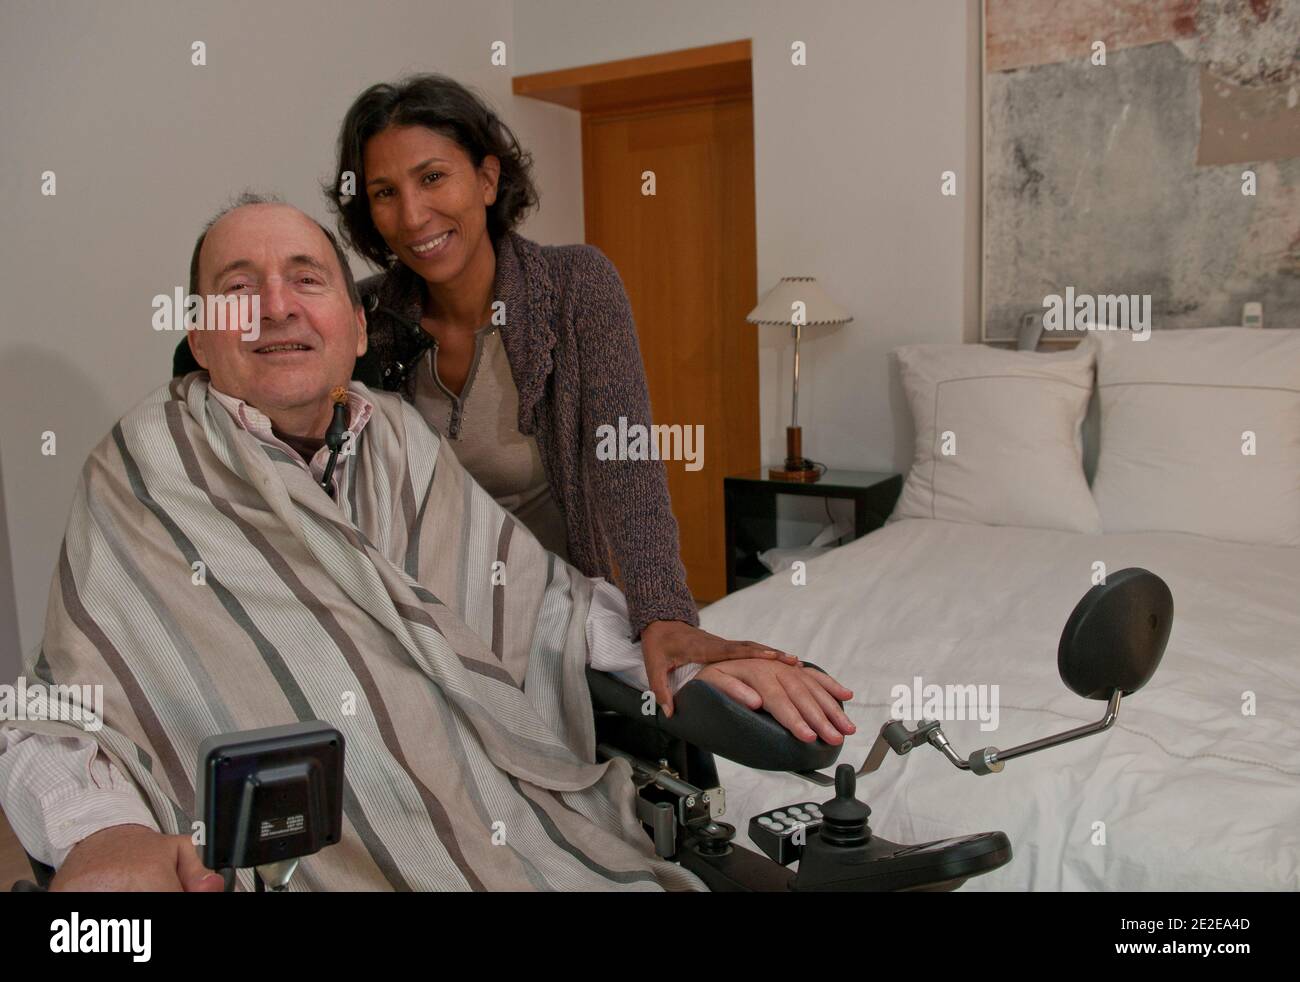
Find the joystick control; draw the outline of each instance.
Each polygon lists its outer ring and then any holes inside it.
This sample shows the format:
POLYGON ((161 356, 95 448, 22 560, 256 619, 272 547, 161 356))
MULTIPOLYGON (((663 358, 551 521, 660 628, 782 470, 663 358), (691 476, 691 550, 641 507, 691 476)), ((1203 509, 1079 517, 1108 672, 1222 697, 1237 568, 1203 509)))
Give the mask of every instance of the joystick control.
POLYGON ((835 797, 821 806, 822 824, 819 835, 822 842, 832 847, 855 847, 865 845, 872 835, 867 822, 872 810, 866 805, 855 798, 856 777, 853 767, 848 764, 840 764, 835 771, 835 797))

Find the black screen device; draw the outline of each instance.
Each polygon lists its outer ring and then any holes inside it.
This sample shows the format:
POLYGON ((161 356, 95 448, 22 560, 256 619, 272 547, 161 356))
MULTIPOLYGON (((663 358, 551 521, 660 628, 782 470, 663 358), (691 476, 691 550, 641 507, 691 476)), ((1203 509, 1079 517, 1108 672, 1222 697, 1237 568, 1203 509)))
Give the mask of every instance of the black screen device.
POLYGON ((209 870, 243 869, 309 855, 341 839, 344 744, 343 735, 327 723, 315 720, 210 736, 198 747, 197 814, 204 823, 203 862, 209 870))

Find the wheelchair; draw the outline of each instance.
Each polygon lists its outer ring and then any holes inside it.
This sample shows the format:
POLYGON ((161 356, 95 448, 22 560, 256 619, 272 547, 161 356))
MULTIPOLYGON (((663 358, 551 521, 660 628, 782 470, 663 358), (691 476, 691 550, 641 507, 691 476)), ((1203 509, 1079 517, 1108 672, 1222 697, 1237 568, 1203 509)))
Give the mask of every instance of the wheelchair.
MULTIPOLYGON (((712 892, 807 891, 947 891, 1013 861, 1012 844, 1001 830, 930 842, 903 845, 884 838, 869 827, 870 808, 856 798, 856 782, 879 768, 889 758, 928 744, 959 769, 982 777, 1002 772, 1007 761, 1108 730, 1117 721, 1121 699, 1143 687, 1155 673, 1169 638, 1173 614, 1172 595, 1163 580, 1147 570, 1132 567, 1113 574, 1085 594, 1068 617, 1057 651, 1057 668, 1064 683, 1075 695, 1107 702, 1101 720, 1009 748, 981 747, 963 758, 951 745, 937 720, 922 720, 914 730, 897 720, 885 722, 861 766, 837 763, 841 747, 798 740, 768 713, 750 710, 698 679, 685 684, 675 696, 677 710, 671 718, 644 702, 642 693, 608 674, 586 670, 595 713, 598 760, 625 759, 631 768, 638 817, 657 855, 693 872, 712 892), (819 789, 833 789, 833 797, 818 803, 815 797, 750 818, 747 834, 761 853, 738 843, 736 827, 726 822, 726 795, 718 780, 715 755, 758 770, 792 772, 819 789)), ((235 869, 254 867, 256 889, 284 890, 300 858, 338 840, 341 830, 342 738, 328 725, 313 721, 209 738, 199 752, 198 810, 210 833, 204 847, 204 864, 225 873, 230 890, 235 869), (263 807, 273 810, 288 790, 298 820, 307 815, 304 831, 259 843, 253 829, 279 826, 280 816, 259 812, 253 788, 264 788, 263 807), (234 782, 216 785, 214 759, 230 760, 234 754, 243 762, 234 782)), ((37 882, 20 881, 13 890, 45 890, 55 871, 29 857, 37 882)))

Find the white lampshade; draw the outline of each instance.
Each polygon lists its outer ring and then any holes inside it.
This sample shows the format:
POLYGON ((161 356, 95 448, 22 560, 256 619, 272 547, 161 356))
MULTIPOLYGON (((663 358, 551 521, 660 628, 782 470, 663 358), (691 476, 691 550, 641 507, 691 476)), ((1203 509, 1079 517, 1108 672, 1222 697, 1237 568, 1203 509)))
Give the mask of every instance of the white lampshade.
POLYGON ((747 315, 746 320, 753 324, 793 325, 794 305, 799 300, 804 304, 804 326, 841 324, 850 322, 853 318, 824 292, 814 277, 783 277, 760 301, 757 307, 747 315))

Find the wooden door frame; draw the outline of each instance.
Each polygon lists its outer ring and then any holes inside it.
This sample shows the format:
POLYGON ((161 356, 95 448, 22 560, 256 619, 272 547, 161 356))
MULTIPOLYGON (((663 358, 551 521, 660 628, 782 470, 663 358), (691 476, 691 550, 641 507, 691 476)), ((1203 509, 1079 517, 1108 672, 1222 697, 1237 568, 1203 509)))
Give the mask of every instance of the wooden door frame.
POLYGON ((627 59, 519 76, 511 79, 514 94, 554 103, 583 113, 632 110, 638 107, 681 105, 752 97, 752 42, 747 39, 627 59))

